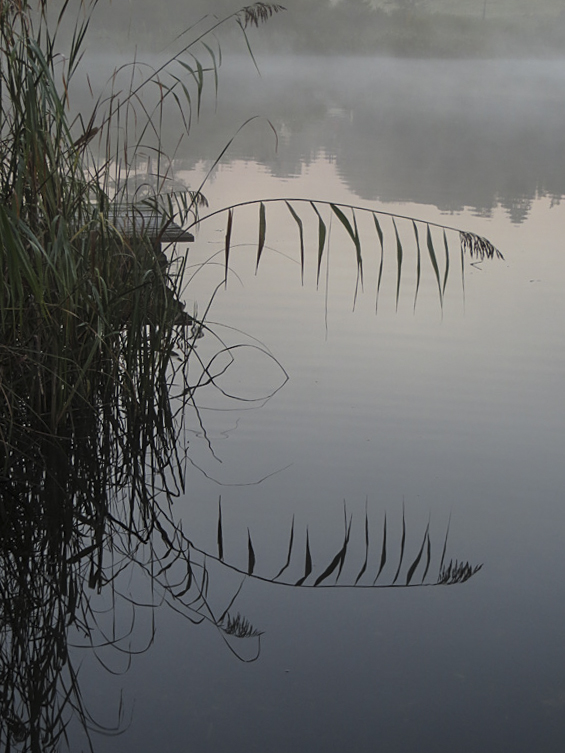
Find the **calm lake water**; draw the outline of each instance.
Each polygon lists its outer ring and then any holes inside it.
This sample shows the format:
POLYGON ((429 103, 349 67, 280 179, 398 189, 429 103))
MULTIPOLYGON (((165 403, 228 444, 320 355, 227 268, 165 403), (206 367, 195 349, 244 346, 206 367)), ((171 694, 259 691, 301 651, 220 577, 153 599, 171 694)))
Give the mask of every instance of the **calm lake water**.
MULTIPOLYGON (((255 275, 259 207, 235 213, 229 286, 216 289, 223 277, 224 215, 204 223, 188 253, 195 273, 186 290, 188 310, 206 311, 209 330, 196 346, 200 358, 219 373, 227 361, 223 346, 237 346, 234 363, 212 387, 198 391, 197 409, 187 416, 188 453, 186 490, 173 509, 195 546, 217 554, 220 495, 225 560, 246 572, 252 538, 256 574, 272 578, 285 564, 294 519, 292 583, 304 575, 307 531, 315 581, 344 543, 344 502, 350 541, 340 582, 354 583, 365 561, 366 520, 370 539, 367 567, 358 584, 371 585, 380 567, 385 515, 389 555, 377 584, 393 584, 401 554, 404 520, 406 554, 396 585, 404 584, 429 527, 431 582, 436 579, 448 526, 446 558, 484 566, 464 584, 415 588, 294 588, 245 577, 211 563, 207 599, 218 616, 243 584, 230 612, 243 615, 262 634, 258 661, 256 638, 230 640, 207 622, 196 626, 164 604, 154 611, 139 609, 129 645, 139 656, 107 659, 118 676, 108 674, 90 654, 82 654, 82 694, 95 719, 111 726, 122 698, 126 731, 119 737, 95 737, 97 751, 286 752, 342 751, 561 752, 565 744, 565 586, 562 575, 565 528, 564 278, 565 178, 565 62, 278 59, 262 61, 259 79, 248 61, 231 61, 221 77, 217 113, 208 100, 200 123, 178 153, 175 178, 195 188, 241 122, 254 114, 268 117, 280 135, 277 152, 269 123, 259 118, 244 129, 204 187, 211 209, 261 197, 316 198, 379 209, 476 232, 491 239, 505 259, 465 264, 462 282, 457 235, 450 234, 450 273, 442 305, 422 230, 422 265, 416 305, 417 255, 411 222, 396 222, 404 253, 402 282, 397 302, 395 230, 384 216, 385 255, 377 312, 375 303, 381 251, 372 218, 359 215, 365 283, 356 296, 355 249, 337 219, 326 212, 328 250, 316 283, 317 217, 309 205, 292 204, 305 221, 306 265, 301 283, 298 227, 286 207, 267 206, 266 247, 255 275)), ((136 575, 122 587, 141 602, 150 591, 150 580, 136 575)), ((441 232, 433 231, 443 281, 445 258, 441 232)), ((117 624, 128 625, 129 610, 118 608, 117 624)), ((424 556, 412 583, 422 580, 424 556)))

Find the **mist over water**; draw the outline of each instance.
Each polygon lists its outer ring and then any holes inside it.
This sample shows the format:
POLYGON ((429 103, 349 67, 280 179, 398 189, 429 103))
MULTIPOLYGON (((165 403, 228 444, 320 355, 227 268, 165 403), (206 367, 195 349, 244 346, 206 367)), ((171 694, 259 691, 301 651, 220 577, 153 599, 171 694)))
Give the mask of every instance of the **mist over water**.
MULTIPOLYGON (((221 70, 217 102, 212 87, 207 92, 199 121, 195 117, 189 137, 177 146, 182 129, 171 108, 163 133, 166 153, 174 153, 176 167, 185 171, 202 162, 212 163, 233 136, 234 140, 222 160, 222 165, 236 159, 256 162, 282 180, 300 175, 304 166, 321 157, 330 160, 343 181, 363 201, 430 203, 449 213, 467 208, 488 216, 497 205, 506 208, 514 222, 522 222, 536 197, 547 196, 558 202, 565 189, 565 96, 565 60, 423 60, 370 57, 259 56, 260 77, 248 57, 231 58, 221 70), (239 127, 252 116, 260 117, 237 133, 239 127), (275 127, 278 143, 267 120, 275 127)), ((89 77, 101 83, 111 74, 111 60, 94 55, 88 61, 89 77)), ((145 58, 150 65, 158 65, 159 58, 145 58)), ((89 102, 84 90, 81 104, 89 102)))

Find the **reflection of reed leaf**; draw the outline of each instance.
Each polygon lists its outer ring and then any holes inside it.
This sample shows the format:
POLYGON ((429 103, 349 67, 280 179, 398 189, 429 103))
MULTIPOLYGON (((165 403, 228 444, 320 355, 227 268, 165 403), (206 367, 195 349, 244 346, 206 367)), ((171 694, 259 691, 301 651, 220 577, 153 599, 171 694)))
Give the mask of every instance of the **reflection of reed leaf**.
POLYGON ((261 257, 264 247, 265 243, 266 231, 266 218, 265 205, 260 201, 259 210, 259 234, 257 254, 256 263, 256 272, 258 269, 261 257))
POLYGON ((474 566, 471 565, 467 562, 460 562, 456 561, 450 561, 447 567, 443 567, 436 583, 443 585, 450 585, 462 583, 466 581, 478 572, 482 568, 482 564, 474 566))
POLYGON ((383 527, 383 534, 381 552, 381 556, 379 568, 373 584, 374 586, 381 573, 386 563, 387 557, 387 523, 386 514, 385 512, 383 527))
POLYGON ((256 560, 250 534, 248 528, 248 567, 247 574, 252 576, 254 569, 256 560))
POLYGON ((311 573, 313 568, 312 564, 312 560, 310 548, 309 537, 309 532, 306 528, 306 545, 305 558, 304 573, 303 577, 298 580, 295 584, 297 586, 302 586, 311 573))
POLYGON ((403 507, 402 524, 402 532, 400 550, 400 557, 397 570, 393 580, 393 585, 397 582, 401 569, 404 557, 406 538, 406 523, 405 518, 404 509, 403 507))
MULTIPOLYGON (((256 554, 249 528, 247 534, 247 567, 243 569, 223 558, 213 557, 231 570, 261 581, 294 587, 320 588, 342 587, 349 588, 398 588, 463 583, 480 570, 483 565, 472 565, 468 562, 452 561, 445 567, 450 522, 447 527, 435 578, 428 578, 434 555, 429 521, 421 537, 416 540, 415 554, 408 554, 413 545, 409 543, 407 520, 403 509, 398 547, 398 559, 392 572, 390 568, 390 539, 386 514, 383 523, 378 567, 375 576, 369 574, 371 559, 371 529, 369 516, 366 508, 364 524, 362 564, 355 568, 356 576, 341 578, 347 560, 351 571, 354 559, 359 558, 359 550, 352 550, 351 534, 353 519, 345 514, 345 528, 341 544, 327 563, 318 569, 312 548, 309 527, 306 528, 304 550, 295 545, 295 522, 293 517, 285 562, 275 576, 265 575, 258 571, 256 554), (289 577, 282 579, 283 574, 300 561, 302 574, 296 581, 289 577), (377 582, 387 569, 388 576, 377 582)), ((194 551, 209 557, 207 553, 191 544, 194 551)), ((221 528, 220 513, 217 527, 221 528)))
MULTIPOLYGON (((331 575, 338 566, 339 565, 341 570, 344 562, 347 550, 347 541, 344 541, 343 547, 335 556, 324 572, 314 581, 314 586, 318 586, 331 575)), ((339 578, 339 572, 338 575, 339 578)))
POLYGON ((294 538, 294 515, 292 519, 291 530, 289 540, 288 552, 286 561, 280 571, 275 576, 273 580, 278 580, 282 574, 289 566, 291 561, 292 553, 294 538))
POLYGON ((369 527, 368 506, 368 502, 366 503, 365 518, 365 556, 363 564, 359 572, 355 581, 355 586, 357 584, 365 572, 367 568, 369 553, 369 527))
POLYGON ((227 285, 228 272, 229 266, 229 260, 231 244, 231 239, 233 219, 233 211, 229 209, 228 216, 225 238, 225 280, 227 285))
POLYGON ((244 616, 243 618, 238 612, 234 618, 228 614, 220 625, 221 628, 226 634, 234 636, 238 638, 257 638, 263 634, 263 632, 253 627, 253 626, 244 616))
MULTIPOLYGON (((410 567, 407 574, 406 581, 406 585, 409 585, 422 557, 426 543, 429 543, 429 524, 425 532, 421 547, 416 558, 410 567)), ((428 552, 430 551, 428 548, 428 552)))
POLYGON ((218 519, 217 533, 218 555, 218 560, 223 561, 224 557, 223 536, 222 519, 221 500, 220 496, 219 506, 218 519))

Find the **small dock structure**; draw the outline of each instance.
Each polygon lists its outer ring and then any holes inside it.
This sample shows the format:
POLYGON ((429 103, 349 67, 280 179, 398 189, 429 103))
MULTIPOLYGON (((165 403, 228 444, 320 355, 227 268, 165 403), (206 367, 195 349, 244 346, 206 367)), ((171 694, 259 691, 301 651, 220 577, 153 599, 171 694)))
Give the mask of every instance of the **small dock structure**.
POLYGON ((144 237, 152 242, 156 250, 162 251, 162 246, 174 243, 189 243, 194 241, 193 234, 184 229, 165 213, 151 207, 130 204, 111 208, 110 220, 118 231, 126 238, 144 237))

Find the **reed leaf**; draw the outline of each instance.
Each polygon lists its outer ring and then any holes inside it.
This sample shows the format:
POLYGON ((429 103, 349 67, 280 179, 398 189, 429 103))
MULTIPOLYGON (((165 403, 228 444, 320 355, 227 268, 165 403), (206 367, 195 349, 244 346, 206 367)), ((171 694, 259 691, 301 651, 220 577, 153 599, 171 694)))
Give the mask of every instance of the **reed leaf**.
POLYGON ((403 249, 402 245, 398 231, 395 219, 393 217, 393 225, 395 234, 396 242, 396 250, 397 272, 396 295, 396 308, 398 309, 400 290, 402 270, 403 256, 403 249))
POLYGON ((419 290, 421 275, 421 253, 419 236, 417 224, 413 220, 413 228, 415 237, 417 254, 416 269, 416 284, 414 300, 414 311, 416 308, 416 304, 419 290))
POLYGON ((450 263, 449 256, 449 249, 445 229, 443 232, 444 249, 445 253, 445 267, 443 284, 442 291, 442 295, 445 296, 445 291, 449 274, 450 263))
POLYGON ((259 210, 259 236, 257 253, 256 264, 256 273, 258 270, 259 264, 264 247, 265 243, 266 229, 266 218, 265 205, 260 201, 259 210))
POLYGON ((298 227, 299 234, 300 250, 300 255, 301 277, 302 283, 304 280, 305 254, 304 237, 304 233, 303 222, 290 203, 291 202, 286 201, 285 203, 298 227))
POLYGON ((402 241, 399 225, 401 221, 411 223, 415 236, 416 275, 415 306, 422 280, 422 250, 418 226, 420 222, 426 226, 426 245, 437 285, 440 304, 443 308, 443 299, 450 271, 450 252, 447 231, 458 232, 463 256, 467 253, 474 257, 487 258, 503 258, 501 253, 487 240, 479 236, 450 227, 378 210, 356 206, 294 197, 290 198, 250 200, 234 204, 230 207, 215 210, 193 222, 195 226, 225 212, 233 211, 237 208, 258 204, 260 208, 260 225, 262 206, 266 217, 267 205, 273 203, 285 203, 298 227, 302 278, 305 264, 304 222, 296 208, 298 204, 307 202, 314 211, 318 220, 317 245, 317 263, 316 284, 319 285, 321 269, 328 231, 327 225, 319 208, 327 206, 338 219, 348 235, 356 254, 357 276, 354 297, 355 302, 359 286, 363 284, 364 267, 363 254, 363 243, 357 222, 357 214, 363 212, 371 214, 380 244, 380 262, 378 267, 376 289, 376 301, 375 305, 377 310, 383 275, 385 249, 383 229, 378 216, 389 217, 392 223, 395 242, 396 272, 396 308, 399 304, 402 280, 404 273, 404 259, 408 252, 402 241), (443 234, 446 263, 443 277, 440 273, 437 255, 431 230, 432 226, 442 230, 443 234), (348 219, 345 213, 346 208, 352 212, 352 221, 348 219))
POLYGON ((380 246, 380 260, 376 287, 375 310, 378 311, 378 303, 383 273, 384 255, 384 245, 383 234, 377 215, 373 211, 372 215, 379 240, 380 246))
POLYGON ((253 574, 255 566, 256 560, 255 553, 253 547, 249 529, 248 530, 248 566, 247 573, 250 577, 253 574))
POLYGON ((385 513, 383 525, 383 533, 381 551, 381 555, 379 569, 373 583, 374 586, 375 584, 381 574, 386 563, 387 557, 387 524, 386 513, 385 513))
POLYGON ((221 496, 219 502, 218 514, 217 533, 217 540, 218 558, 222 563, 224 559, 224 543, 223 534, 222 517, 221 496))
POLYGON ((426 565, 422 577, 421 583, 424 583, 428 573, 431 562, 431 542, 429 533, 427 538, 426 561, 426 565))
POLYGON ((368 506, 368 502, 366 502, 365 517, 365 555, 363 564, 355 580, 355 585, 357 585, 367 569, 369 554, 369 529, 368 506))
POLYGON ((428 523, 422 542, 420 549, 414 561, 407 572, 406 583, 407 587, 409 585, 418 566, 421 560, 426 546, 429 542, 429 525, 428 523))
POLYGON ((401 569, 404 557, 405 550, 406 534, 406 524, 404 510, 403 508, 402 525, 402 534, 401 541, 400 556, 397 570, 394 577, 393 582, 392 580, 393 585, 397 582, 401 569))
POLYGON ((352 240, 356 253, 356 259, 358 274, 361 280, 363 279, 363 262, 361 250, 361 243, 354 210, 352 210, 353 226, 352 225, 338 205, 331 203, 330 205, 333 212, 338 218, 352 240))
POLYGON ((293 547, 294 537, 294 515, 292 520, 287 557, 286 561, 280 571, 275 575, 273 579, 274 581, 278 580, 284 571, 288 569, 289 565, 290 565, 293 547))
POLYGON ((231 238, 233 222, 233 216, 234 212, 231 208, 228 212, 228 217, 225 238, 224 254, 225 264, 225 286, 227 287, 228 274, 229 270, 229 261, 231 245, 231 238))
POLYGON ((443 299, 443 293, 442 286, 440 280, 440 273, 434 246, 431 231, 429 223, 427 226, 427 243, 428 251, 431 263, 433 268, 437 283, 440 300, 441 303, 443 299))
POLYGON ((345 541, 341 550, 336 554, 330 563, 320 576, 314 581, 314 586, 318 586, 325 580, 335 571, 338 566, 342 566, 345 558, 346 550, 346 544, 345 541))
POLYGON ((317 272, 317 284, 319 284, 320 275, 324 249, 325 245, 327 232, 326 225, 315 203, 310 201, 312 207, 318 218, 318 249, 317 272))
POLYGON ((312 562, 312 558, 310 549, 309 536, 309 532, 306 528, 306 545, 305 556, 304 575, 294 584, 301 587, 312 572, 313 567, 312 562))

